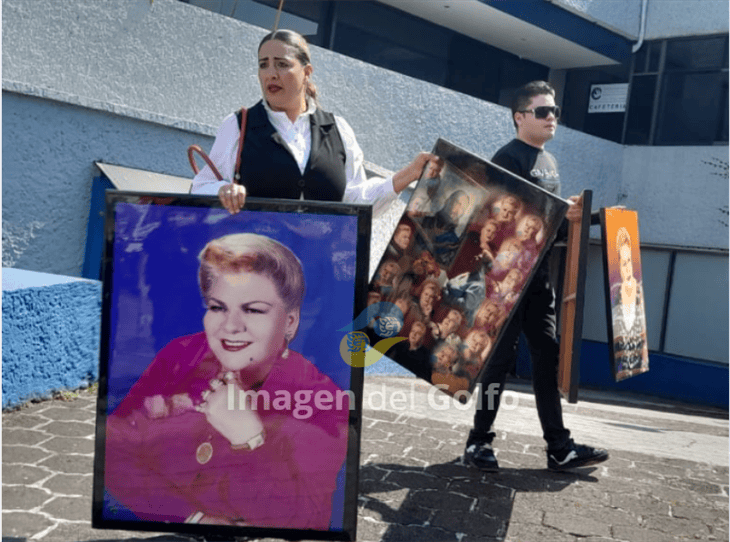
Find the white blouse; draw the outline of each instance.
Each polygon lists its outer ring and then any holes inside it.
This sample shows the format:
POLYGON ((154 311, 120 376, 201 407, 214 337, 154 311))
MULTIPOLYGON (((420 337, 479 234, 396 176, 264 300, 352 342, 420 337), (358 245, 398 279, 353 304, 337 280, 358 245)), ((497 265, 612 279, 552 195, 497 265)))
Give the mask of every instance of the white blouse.
MULTIPOLYGON (((345 163, 346 185, 343 202, 373 204, 373 211, 376 216, 384 212, 397 196, 394 190, 392 176, 385 179, 378 177, 366 178, 363 153, 356 140, 353 130, 343 118, 335 116, 336 125, 342 139, 346 157, 345 163)), ((301 115, 292 123, 286 113, 271 110, 264 99, 263 104, 270 122, 280 135, 303 173, 310 156, 311 146, 311 126, 309 116, 314 113, 316 106, 310 103, 308 110, 301 115)), ((225 118, 219 128, 209 156, 225 180, 233 178, 238 149, 239 129, 236 114, 232 113, 225 118)), ((217 195, 220 187, 229 184, 229 180, 218 181, 207 164, 193 179, 191 193, 197 194, 217 195)))

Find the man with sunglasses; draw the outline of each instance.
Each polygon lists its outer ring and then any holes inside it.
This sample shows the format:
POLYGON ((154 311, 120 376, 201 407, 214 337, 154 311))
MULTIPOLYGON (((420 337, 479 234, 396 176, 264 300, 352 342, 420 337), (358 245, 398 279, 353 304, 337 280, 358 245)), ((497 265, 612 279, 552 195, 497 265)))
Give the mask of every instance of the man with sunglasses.
MULTIPOLYGON (((495 435, 493 426, 507 374, 515 365, 519 333, 524 332, 530 348, 532 367, 532 380, 538 414, 547 446, 547 467, 552 470, 563 470, 592 465, 608 459, 608 451, 574 443, 564 426, 557 377, 559 347, 556 337, 555 293, 549 280, 548 256, 546 256, 534 276, 482 378, 482 391, 487 397, 475 414, 474 427, 469 434, 464 455, 465 463, 489 472, 498 471, 498 463, 491 445, 495 435)), ((560 182, 556 160, 543 146, 554 136, 561 111, 555 103, 555 91, 548 82, 534 81, 516 90, 511 107, 513 120, 517 133, 516 138, 500 149, 492 159, 494 163, 559 196, 560 182)), ((577 195, 568 199, 572 204, 566 216, 569 221, 580 221, 582 214, 582 201, 577 195)))

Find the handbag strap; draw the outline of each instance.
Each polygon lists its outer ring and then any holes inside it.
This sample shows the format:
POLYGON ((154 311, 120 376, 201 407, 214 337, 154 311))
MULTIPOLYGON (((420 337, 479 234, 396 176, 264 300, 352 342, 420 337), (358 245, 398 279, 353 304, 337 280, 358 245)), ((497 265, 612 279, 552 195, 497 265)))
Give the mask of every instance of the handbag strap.
POLYGON ((239 142, 235 167, 233 177, 235 182, 240 181, 240 164, 243 145, 244 141, 245 133, 247 122, 247 108, 241 108, 241 122, 240 131, 239 142))
MULTIPOLYGON (((189 145, 187 152, 189 161, 194 174, 198 175, 199 169, 195 161, 194 154, 199 154, 209 167, 218 181, 225 180, 208 156, 198 144, 189 145)), ((241 178, 239 172, 241 156, 245 135, 247 116, 247 112, 246 108, 241 108, 241 122, 236 161, 234 172, 234 178, 236 182, 241 178)))

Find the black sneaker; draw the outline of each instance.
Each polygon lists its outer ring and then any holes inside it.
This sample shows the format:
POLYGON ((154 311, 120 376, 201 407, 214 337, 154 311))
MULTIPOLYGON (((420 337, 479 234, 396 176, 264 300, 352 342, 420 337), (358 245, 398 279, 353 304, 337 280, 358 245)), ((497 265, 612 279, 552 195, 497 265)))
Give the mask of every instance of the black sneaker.
POLYGON ((558 451, 547 451, 548 469, 559 471, 588 466, 596 464, 607 460, 609 456, 608 452, 603 449, 599 449, 584 445, 577 444, 571 439, 566 447, 558 451))
POLYGON ((472 466, 486 472, 496 472, 499 468, 498 463, 491 445, 487 443, 472 443, 474 444, 467 445, 464 453, 463 460, 466 465, 472 466))

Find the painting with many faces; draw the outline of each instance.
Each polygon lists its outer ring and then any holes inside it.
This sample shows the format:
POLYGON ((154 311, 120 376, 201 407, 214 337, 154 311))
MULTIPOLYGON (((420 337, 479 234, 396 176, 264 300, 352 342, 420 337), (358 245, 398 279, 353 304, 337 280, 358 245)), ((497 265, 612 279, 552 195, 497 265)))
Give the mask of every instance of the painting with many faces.
POLYGON ((620 208, 603 208, 600 213, 602 233, 605 286, 609 347, 612 374, 617 382, 649 371, 649 358, 646 328, 640 249, 638 215, 636 211, 620 208))
POLYGON ((383 336, 381 319, 390 321, 388 335, 396 330, 401 339, 387 350, 386 356, 464 403, 472 392, 522 297, 525 287, 554 239, 568 207, 567 202, 515 175, 440 138, 432 151, 445 161, 439 178, 420 178, 369 286, 367 305, 379 304, 366 331, 373 345, 383 336))
POLYGON ((371 213, 370 206, 248 198, 244 210, 232 215, 222 208, 218 197, 107 191, 102 331, 92 521, 96 528, 182 532, 211 539, 263 538, 355 540, 362 373, 342 351, 347 335, 342 330, 365 308, 371 213))

